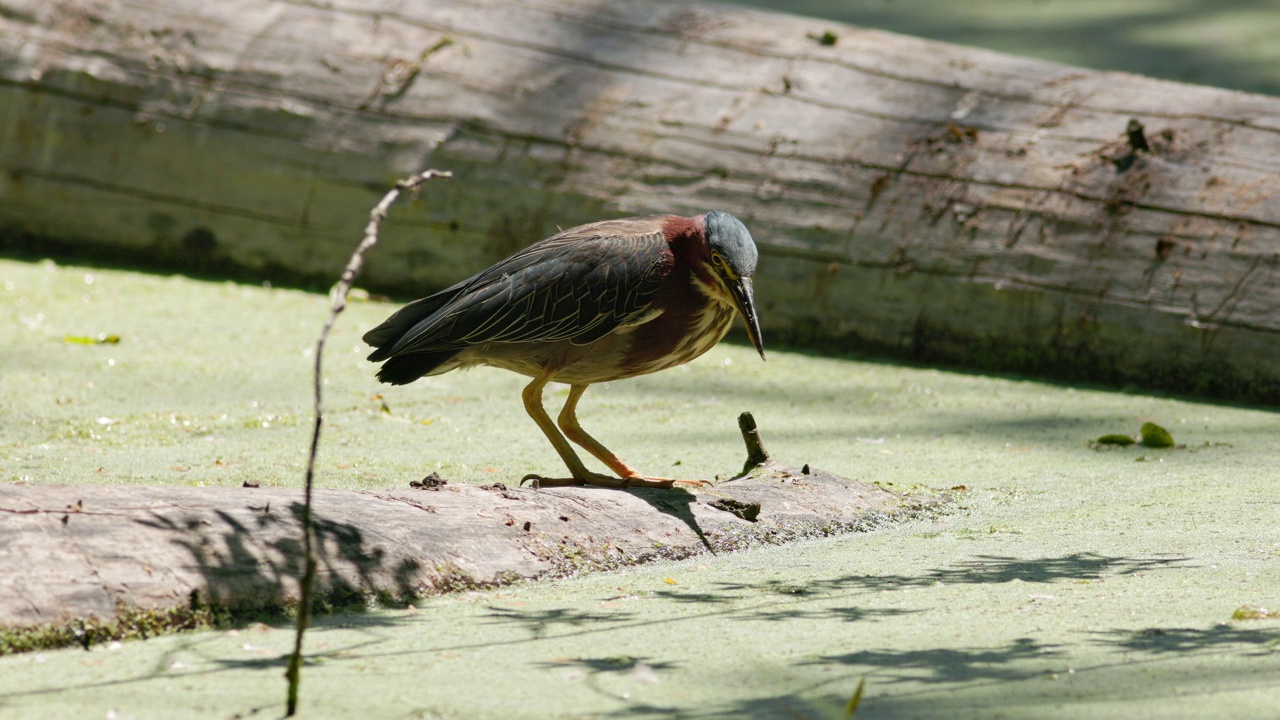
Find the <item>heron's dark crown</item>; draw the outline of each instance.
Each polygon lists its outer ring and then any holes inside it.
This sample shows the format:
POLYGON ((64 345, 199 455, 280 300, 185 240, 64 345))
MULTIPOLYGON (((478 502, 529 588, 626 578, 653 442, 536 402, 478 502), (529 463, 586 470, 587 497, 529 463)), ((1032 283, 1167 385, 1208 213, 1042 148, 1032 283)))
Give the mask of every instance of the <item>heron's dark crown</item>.
POLYGON ((742 222, 733 216, 723 211, 710 211, 703 217, 708 250, 719 254, 732 273, 738 277, 749 278, 754 275, 758 260, 757 249, 749 232, 742 222))

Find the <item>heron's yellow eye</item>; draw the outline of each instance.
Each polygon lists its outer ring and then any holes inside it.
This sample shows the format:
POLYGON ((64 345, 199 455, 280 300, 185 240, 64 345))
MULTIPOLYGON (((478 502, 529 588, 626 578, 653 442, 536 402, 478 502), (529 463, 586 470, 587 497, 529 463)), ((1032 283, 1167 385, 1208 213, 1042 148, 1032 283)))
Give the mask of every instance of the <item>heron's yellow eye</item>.
POLYGON ((721 255, 717 252, 713 251, 711 254, 711 260, 714 266, 718 268, 724 268, 724 261, 721 255))

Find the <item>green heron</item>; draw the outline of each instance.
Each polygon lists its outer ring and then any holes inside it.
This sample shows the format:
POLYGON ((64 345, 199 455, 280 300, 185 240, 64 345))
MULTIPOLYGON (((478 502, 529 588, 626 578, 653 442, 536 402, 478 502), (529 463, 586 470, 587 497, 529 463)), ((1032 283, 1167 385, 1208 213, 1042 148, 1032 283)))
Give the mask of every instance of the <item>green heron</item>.
POLYGON ((729 213, 714 211, 695 217, 651 216, 601 221, 562 231, 449 288, 405 305, 362 338, 376 349, 367 359, 385 362, 376 375, 381 382, 399 385, 459 368, 488 364, 533 378, 523 391, 524 406, 567 465, 572 477, 559 479, 525 476, 545 486, 587 484, 615 487, 670 487, 676 482, 700 483, 642 476, 582 429, 576 416, 577 404, 590 384, 628 378, 679 366, 705 353, 727 333, 736 312, 742 315, 751 344, 764 356, 751 281, 757 265, 757 251, 747 227, 729 213), (552 381, 570 384, 570 393, 555 425, 542 404, 544 386, 552 381), (566 437, 608 466, 618 478, 588 471, 566 437))

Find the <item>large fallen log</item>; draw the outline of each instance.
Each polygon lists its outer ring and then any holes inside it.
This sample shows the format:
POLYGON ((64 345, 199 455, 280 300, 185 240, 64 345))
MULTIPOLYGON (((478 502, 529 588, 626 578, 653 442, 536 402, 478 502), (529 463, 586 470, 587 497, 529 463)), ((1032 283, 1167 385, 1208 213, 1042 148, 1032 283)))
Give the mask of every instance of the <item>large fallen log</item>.
POLYGON ((457 182, 431 188, 432 202, 399 211, 365 277, 372 287, 415 294, 451 283, 559 227, 621 213, 733 210, 754 230, 763 255, 757 292, 768 334, 810 344, 879 348, 910 356, 1280 401, 1278 244, 1280 232, 1280 100, 1113 73, 1094 72, 806 19, 712 6, 584 0, 440 0, 432 3, 148 0, 126 3, 8 0, 0 19, 0 244, 11 249, 88 248, 194 270, 248 269, 274 279, 332 279, 359 233, 365 210, 394 179, 429 166, 454 170, 457 182))
MULTIPOLYGON (((427 482, 423 489, 371 492, 316 490, 314 501, 321 597, 346 602, 377 598, 403 601, 451 590, 496 586, 519 580, 625 566, 657 558, 675 558, 868 528, 925 506, 873 485, 806 468, 801 472, 769 462, 747 476, 698 492, 588 488, 535 489, 427 482)), ((5 485, 0 491, 0 628, 35 628, 88 620, 101 627, 139 610, 166 612, 195 605, 229 610, 262 611, 296 603, 302 566, 299 492, 288 489, 5 485)), ((0 631, 0 655, 9 649, 0 631)))

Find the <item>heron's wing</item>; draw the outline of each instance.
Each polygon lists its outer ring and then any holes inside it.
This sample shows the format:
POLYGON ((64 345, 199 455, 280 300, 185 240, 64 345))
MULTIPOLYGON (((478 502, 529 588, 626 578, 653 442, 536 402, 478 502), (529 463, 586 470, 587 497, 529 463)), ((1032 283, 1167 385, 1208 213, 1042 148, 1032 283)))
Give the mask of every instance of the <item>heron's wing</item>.
POLYGON ((430 317, 455 298, 473 278, 469 278, 446 289, 409 303, 399 309, 378 326, 365 333, 362 338, 365 343, 378 349, 368 357, 372 361, 380 361, 390 357, 392 349, 395 345, 406 333, 423 320, 430 317))
POLYGON ((645 219, 619 223, 599 223, 569 230, 534 245, 465 282, 439 309, 406 331, 386 355, 433 351, 489 343, 541 342, 568 340, 577 344, 587 344, 648 313, 666 275, 671 271, 672 255, 661 229, 661 219, 645 219))

